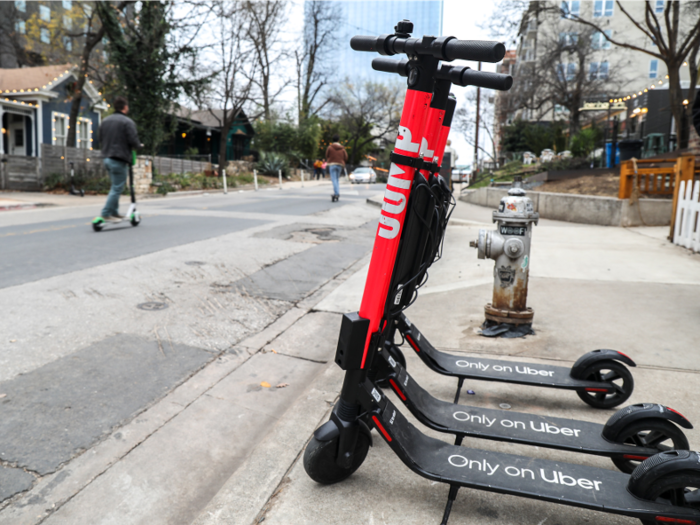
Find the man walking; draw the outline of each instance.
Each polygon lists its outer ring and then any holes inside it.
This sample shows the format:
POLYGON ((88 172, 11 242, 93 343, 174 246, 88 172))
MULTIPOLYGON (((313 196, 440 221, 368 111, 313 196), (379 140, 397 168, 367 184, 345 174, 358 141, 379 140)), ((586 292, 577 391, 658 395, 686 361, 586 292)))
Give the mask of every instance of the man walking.
POLYGON ((344 147, 339 142, 339 136, 335 134, 332 138, 333 142, 328 147, 326 153, 326 159, 333 186, 333 190, 332 201, 337 201, 339 198, 339 180, 340 174, 348 159, 347 153, 344 147))
POLYGON ((120 222, 124 217, 118 214, 119 198, 125 186, 128 172, 128 167, 131 163, 132 151, 141 146, 134 121, 127 116, 129 110, 127 98, 117 96, 113 102, 115 112, 103 121, 99 129, 99 139, 104 165, 111 179, 111 188, 105 205, 101 213, 101 218, 108 222, 120 222))

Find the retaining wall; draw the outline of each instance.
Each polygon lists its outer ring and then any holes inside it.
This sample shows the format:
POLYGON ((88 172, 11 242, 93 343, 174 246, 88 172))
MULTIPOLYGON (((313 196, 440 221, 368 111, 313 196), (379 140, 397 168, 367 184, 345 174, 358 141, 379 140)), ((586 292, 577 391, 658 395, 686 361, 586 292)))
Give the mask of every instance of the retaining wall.
MULTIPOLYGON (((639 199, 636 203, 630 204, 630 199, 569 194, 529 191, 528 196, 532 200, 534 208, 542 218, 570 222, 610 226, 670 226, 672 211, 672 201, 668 199, 639 199)), ((466 191, 458 198, 463 201, 487 207, 497 209, 501 199, 507 194, 509 188, 493 188, 489 187, 466 191)))

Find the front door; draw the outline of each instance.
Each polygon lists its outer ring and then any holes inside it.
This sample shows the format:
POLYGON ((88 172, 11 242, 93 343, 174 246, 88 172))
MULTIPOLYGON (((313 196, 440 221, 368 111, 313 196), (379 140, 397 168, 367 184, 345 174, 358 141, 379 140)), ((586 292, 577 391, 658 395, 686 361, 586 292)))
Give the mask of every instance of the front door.
POLYGON ((9 141, 9 154, 11 155, 26 156, 26 143, 24 119, 23 115, 14 115, 8 115, 10 122, 8 127, 9 141))

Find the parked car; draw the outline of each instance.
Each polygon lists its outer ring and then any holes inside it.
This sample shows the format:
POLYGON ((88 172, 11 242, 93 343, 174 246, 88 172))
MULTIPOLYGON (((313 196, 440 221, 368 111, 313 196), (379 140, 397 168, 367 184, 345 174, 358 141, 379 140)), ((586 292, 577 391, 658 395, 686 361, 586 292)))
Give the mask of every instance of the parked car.
POLYGON ((349 179, 351 183, 376 183, 376 172, 372 168, 368 167, 358 167, 349 174, 349 179))

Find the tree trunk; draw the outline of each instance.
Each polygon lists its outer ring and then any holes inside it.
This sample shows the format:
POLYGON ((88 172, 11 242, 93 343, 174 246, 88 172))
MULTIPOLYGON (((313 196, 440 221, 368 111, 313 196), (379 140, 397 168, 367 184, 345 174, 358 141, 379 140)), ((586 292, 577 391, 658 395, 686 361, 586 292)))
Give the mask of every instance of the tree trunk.
POLYGON ((226 165, 227 141, 228 135, 231 125, 231 119, 226 118, 226 114, 224 112, 224 117, 223 124, 221 130, 221 134, 219 148, 219 167, 218 172, 220 177, 223 177, 223 173, 225 169, 226 165))
POLYGON ((104 37, 105 30, 102 26, 97 33, 91 37, 87 37, 82 53, 78 76, 75 89, 72 96, 69 120, 69 126, 66 144, 70 147, 77 147, 76 136, 77 138, 77 122, 83 91, 87 76, 90 54, 99 41, 104 37))
POLYGON ((681 141, 683 121, 682 92, 680 81, 680 77, 679 68, 673 64, 669 64, 667 65, 669 77, 669 102, 676 127, 676 149, 680 149, 681 145, 681 141))

